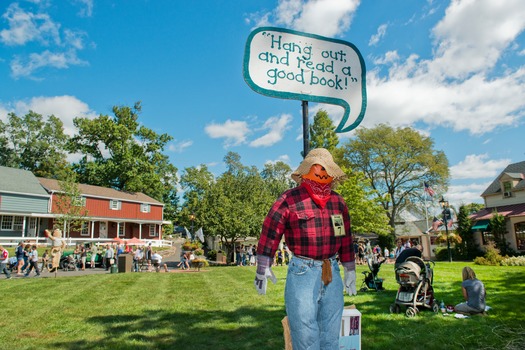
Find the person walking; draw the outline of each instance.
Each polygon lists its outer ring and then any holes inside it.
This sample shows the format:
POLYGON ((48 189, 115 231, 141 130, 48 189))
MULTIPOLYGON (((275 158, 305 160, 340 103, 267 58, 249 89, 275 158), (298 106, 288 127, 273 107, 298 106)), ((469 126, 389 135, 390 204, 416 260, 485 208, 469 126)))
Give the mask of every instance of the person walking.
POLYGON ((31 271, 34 269, 36 274, 36 278, 40 276, 40 271, 38 267, 38 253, 36 245, 33 245, 30 252, 28 257, 29 265, 29 266, 26 273, 25 273, 24 277, 28 277, 31 271))
POLYGON ((7 267, 9 260, 9 254, 7 250, 2 246, 0 246, 0 272, 6 275, 6 279, 10 279, 11 277, 11 273, 7 267))

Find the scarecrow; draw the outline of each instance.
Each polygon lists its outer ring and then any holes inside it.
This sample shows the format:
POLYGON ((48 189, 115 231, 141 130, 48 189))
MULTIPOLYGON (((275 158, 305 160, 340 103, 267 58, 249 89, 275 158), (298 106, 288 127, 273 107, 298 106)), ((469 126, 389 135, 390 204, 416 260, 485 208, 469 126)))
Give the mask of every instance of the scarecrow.
POLYGON ((254 284, 259 294, 266 294, 268 279, 277 282, 271 268, 271 263, 283 236, 293 256, 289 264, 285 289, 285 303, 293 349, 339 349, 339 340, 342 314, 344 305, 343 288, 350 295, 356 295, 355 257, 351 233, 351 224, 348 208, 342 197, 331 189, 345 179, 346 175, 334 161, 331 154, 326 149, 318 148, 310 151, 291 177, 299 185, 283 193, 272 206, 264 221, 257 251, 257 270, 254 284), (338 260, 342 263, 344 270, 344 283, 341 278, 338 260))
POLYGON ((52 268, 49 272, 55 272, 59 268, 60 260, 62 252, 65 247, 65 243, 62 238, 62 233, 60 229, 55 229, 52 234, 50 230, 46 229, 44 232, 46 237, 52 241, 52 246, 50 254, 52 263, 52 268))

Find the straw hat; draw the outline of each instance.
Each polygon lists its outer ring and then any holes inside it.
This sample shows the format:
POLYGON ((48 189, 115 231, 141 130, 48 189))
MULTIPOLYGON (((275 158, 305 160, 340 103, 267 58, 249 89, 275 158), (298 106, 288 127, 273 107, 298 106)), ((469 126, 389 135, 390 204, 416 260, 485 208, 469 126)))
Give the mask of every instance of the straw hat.
POLYGON ((337 184, 342 181, 348 176, 344 173, 341 169, 334 161, 332 156, 329 151, 323 148, 317 148, 310 151, 301 163, 295 172, 293 172, 291 176, 293 180, 300 184, 302 180, 302 176, 307 174, 310 170, 313 164, 318 164, 324 167, 326 171, 333 179, 333 185, 337 184))

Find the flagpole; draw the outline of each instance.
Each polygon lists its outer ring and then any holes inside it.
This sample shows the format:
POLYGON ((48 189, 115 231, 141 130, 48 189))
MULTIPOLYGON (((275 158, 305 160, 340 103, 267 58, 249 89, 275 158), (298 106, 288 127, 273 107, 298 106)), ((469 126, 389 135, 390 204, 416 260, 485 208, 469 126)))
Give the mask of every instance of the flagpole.
POLYGON ((427 199, 427 193, 425 189, 425 185, 423 182, 424 196, 424 200, 425 212, 426 222, 427 232, 429 231, 428 216, 427 199))

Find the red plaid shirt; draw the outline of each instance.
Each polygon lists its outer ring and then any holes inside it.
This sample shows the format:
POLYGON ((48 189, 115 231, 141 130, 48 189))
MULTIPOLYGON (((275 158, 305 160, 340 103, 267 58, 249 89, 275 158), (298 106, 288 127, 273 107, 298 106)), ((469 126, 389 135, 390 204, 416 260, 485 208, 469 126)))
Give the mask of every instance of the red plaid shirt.
POLYGON ((330 198, 323 210, 317 206, 304 187, 299 186, 283 193, 273 205, 264 221, 261 236, 258 244, 257 255, 269 256, 272 260, 283 235, 290 250, 295 254, 318 260, 329 258, 338 253, 341 262, 350 262, 355 260, 351 230, 351 222, 347 206, 342 197, 338 194, 332 191, 330 198), (330 216, 335 214, 342 214, 346 236, 335 237, 330 216))

